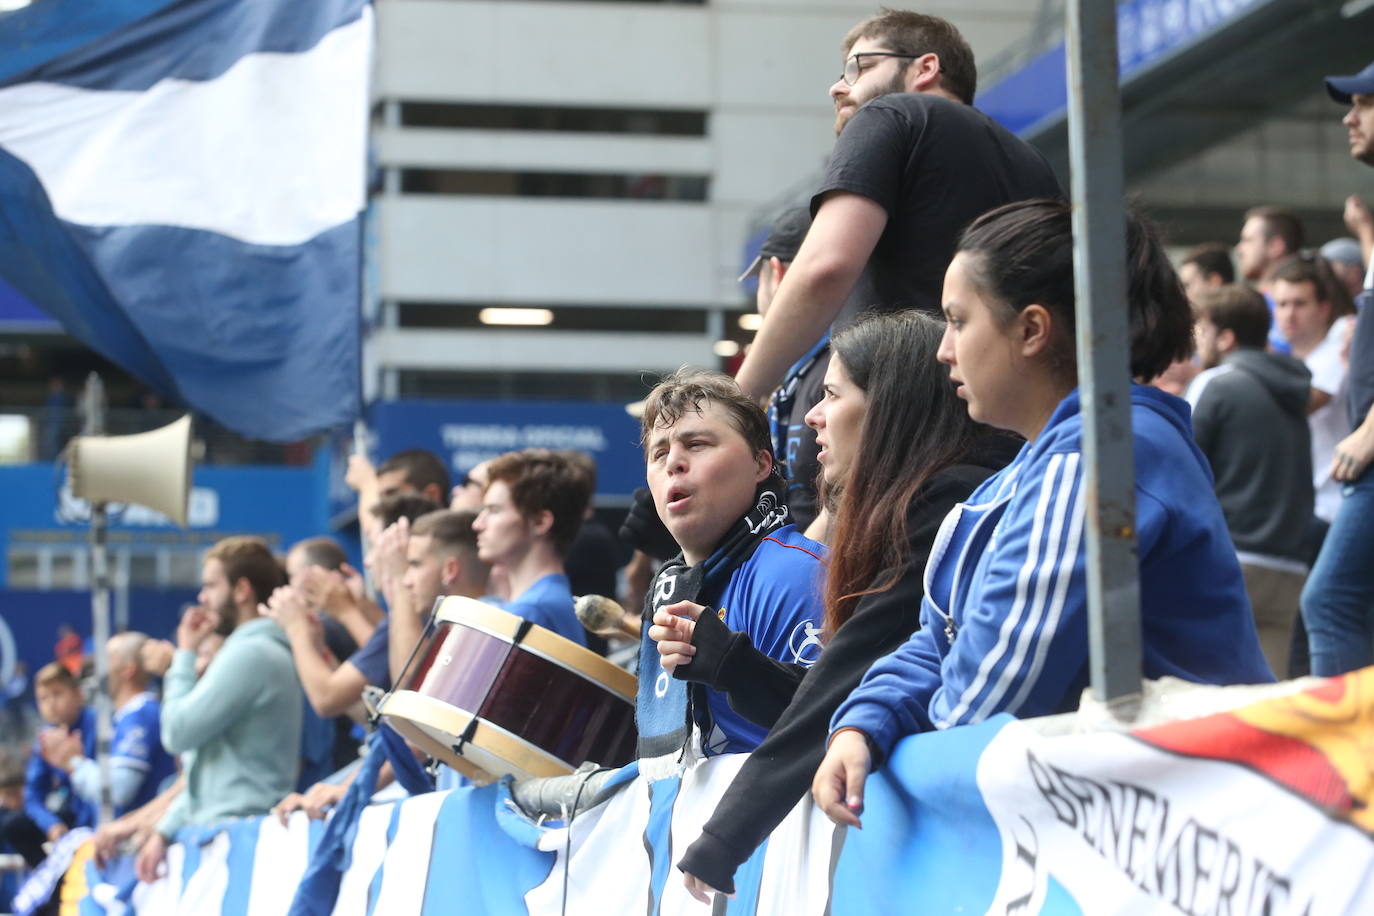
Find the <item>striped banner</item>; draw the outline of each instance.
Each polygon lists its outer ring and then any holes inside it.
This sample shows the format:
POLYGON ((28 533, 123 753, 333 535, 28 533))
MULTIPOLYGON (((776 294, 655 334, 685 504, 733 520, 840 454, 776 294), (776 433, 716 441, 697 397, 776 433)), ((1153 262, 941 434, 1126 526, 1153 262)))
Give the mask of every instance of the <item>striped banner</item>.
MULTIPOLYGON (((738 895, 712 908, 722 914, 873 914, 890 912, 1021 914, 1165 913, 1333 916, 1374 911, 1374 668, 1221 713, 1124 732, 1054 735, 1008 717, 907 739, 868 784, 863 830, 839 831, 804 799, 737 874, 738 895)), ((728 756, 709 759, 679 777, 649 783, 640 777, 569 825, 537 826, 518 812, 501 785, 424 795, 364 811, 333 912, 342 916, 377 914, 701 914, 707 910, 684 891, 675 858, 696 836, 745 758, 728 756)), ((73 869, 67 890, 86 892, 67 912, 89 916, 132 912, 270 916, 285 914, 321 826, 298 816, 285 828, 270 819, 240 821, 174 846, 167 877, 153 885, 121 886, 87 863, 73 869)))

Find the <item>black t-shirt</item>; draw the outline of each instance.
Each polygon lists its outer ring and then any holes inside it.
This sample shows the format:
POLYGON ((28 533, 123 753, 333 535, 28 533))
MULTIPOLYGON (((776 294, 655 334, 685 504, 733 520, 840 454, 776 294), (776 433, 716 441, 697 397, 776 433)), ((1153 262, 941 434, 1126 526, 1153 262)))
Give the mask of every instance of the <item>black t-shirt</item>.
POLYGON ((863 273, 846 302, 837 329, 865 310, 915 308, 938 312, 944 276, 959 234, 978 216, 1002 204, 1024 199, 1064 196, 1056 177, 1041 153, 974 108, 935 95, 898 93, 871 100, 854 114, 839 134, 821 186, 810 203, 814 216, 827 192, 844 191, 860 194, 882 205, 889 219, 863 273))
POLYGON ((629 553, 607 526, 594 516, 582 521, 576 536, 563 557, 564 568, 574 595, 594 594, 614 598, 616 594, 618 570, 628 562, 629 553))
MULTIPOLYGON (((618 571, 628 562, 629 552, 607 526, 593 516, 583 521, 574 540, 563 558, 564 567, 573 594, 577 596, 593 594, 616 599, 618 571)), ((609 644, 604 637, 587 631, 583 634, 588 648, 602 655, 608 654, 609 644)))

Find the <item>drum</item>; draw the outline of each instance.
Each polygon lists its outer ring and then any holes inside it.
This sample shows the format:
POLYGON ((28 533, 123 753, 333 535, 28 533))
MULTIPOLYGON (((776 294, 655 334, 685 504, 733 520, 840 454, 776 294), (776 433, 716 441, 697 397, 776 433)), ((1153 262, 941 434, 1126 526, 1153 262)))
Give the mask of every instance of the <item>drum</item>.
POLYGON ((416 747, 481 783, 508 773, 519 779, 563 775, 587 761, 618 767, 635 759, 635 676, 567 639, 498 608, 466 597, 447 597, 440 604, 398 688, 383 700, 378 714, 416 747))

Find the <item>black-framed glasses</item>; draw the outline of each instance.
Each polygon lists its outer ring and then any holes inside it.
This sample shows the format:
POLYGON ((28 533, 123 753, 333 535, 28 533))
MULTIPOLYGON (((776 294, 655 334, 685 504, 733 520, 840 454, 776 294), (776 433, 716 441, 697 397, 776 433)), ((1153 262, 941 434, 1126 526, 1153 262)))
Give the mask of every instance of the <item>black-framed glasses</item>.
POLYGON ((887 57, 907 59, 916 59, 925 55, 905 54, 886 51, 882 52, 861 52, 853 54, 846 60, 841 79, 848 85, 853 86, 864 71, 861 65, 860 58, 869 57, 887 57))

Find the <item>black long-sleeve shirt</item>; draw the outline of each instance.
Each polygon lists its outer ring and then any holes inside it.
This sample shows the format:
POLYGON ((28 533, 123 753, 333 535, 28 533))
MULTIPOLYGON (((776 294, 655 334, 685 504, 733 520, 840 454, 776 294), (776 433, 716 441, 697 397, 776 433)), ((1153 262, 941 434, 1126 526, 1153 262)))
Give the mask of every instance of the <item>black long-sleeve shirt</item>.
MULTIPOLYGON (((721 891, 734 892, 733 874, 807 791, 824 756, 830 718, 875 661, 898 648, 918 627, 925 564, 942 521, 951 509, 1005 462, 1006 454, 986 465, 957 465, 935 475, 916 496, 908 510, 908 550, 897 581, 890 589, 861 597, 852 618, 839 628, 813 667, 809 668, 772 660, 754 648, 745 634, 728 630, 714 615, 702 614, 692 636, 697 652, 690 664, 676 669, 675 676, 708 684, 727 693, 732 708, 759 724, 771 727, 767 737, 740 770, 698 837, 677 865, 721 891)), ((880 583, 890 577, 889 570, 878 577, 880 583)))

